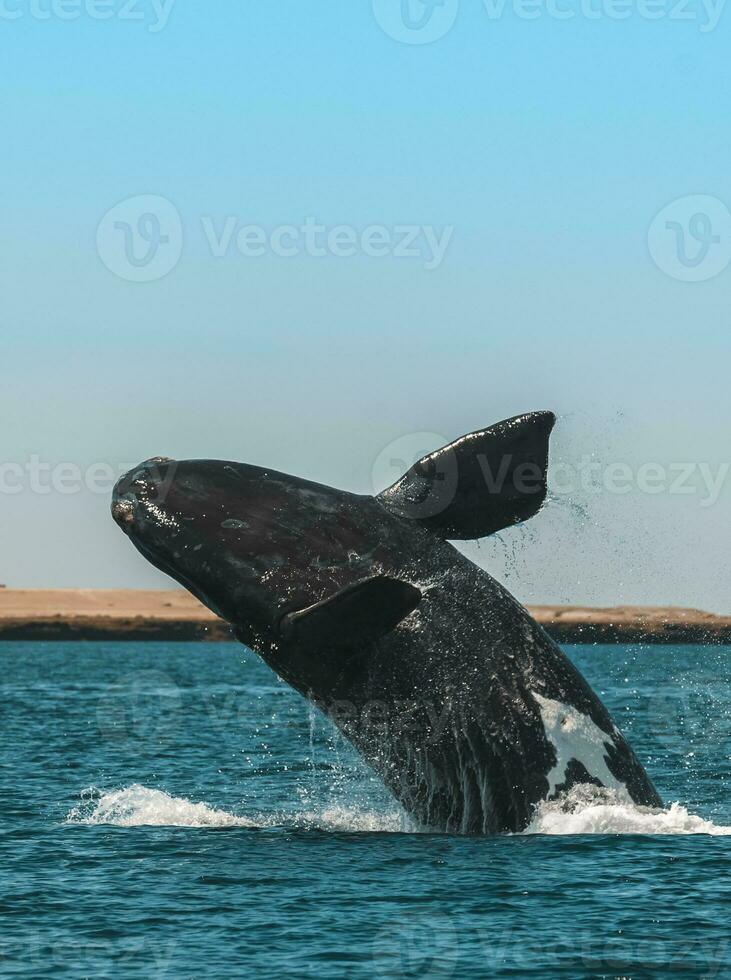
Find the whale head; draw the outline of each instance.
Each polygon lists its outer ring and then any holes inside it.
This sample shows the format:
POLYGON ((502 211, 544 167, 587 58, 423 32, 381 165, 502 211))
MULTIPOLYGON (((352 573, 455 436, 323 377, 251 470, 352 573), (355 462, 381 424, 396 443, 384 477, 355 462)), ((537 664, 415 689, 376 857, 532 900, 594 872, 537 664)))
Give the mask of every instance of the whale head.
POLYGON ((389 516, 369 499, 247 464, 212 460, 178 461, 156 458, 140 464, 120 479, 113 491, 112 514, 117 523, 147 560, 185 586, 210 608, 236 626, 251 626, 264 634, 276 629, 283 614, 319 598, 319 587, 339 587, 358 576, 358 556, 372 555, 382 542, 376 529, 367 521, 354 519, 354 513, 371 504, 383 519, 389 516))

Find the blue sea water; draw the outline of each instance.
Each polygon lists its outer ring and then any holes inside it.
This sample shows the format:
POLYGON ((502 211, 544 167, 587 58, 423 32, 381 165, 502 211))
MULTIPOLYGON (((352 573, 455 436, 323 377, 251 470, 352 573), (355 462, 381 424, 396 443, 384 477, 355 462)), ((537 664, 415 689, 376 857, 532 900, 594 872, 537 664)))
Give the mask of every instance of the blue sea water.
POLYGON ((527 834, 474 840, 415 832, 379 784, 331 727, 242 646, 231 644, 50 644, 2 643, 2 771, 0 975, 11 977, 197 978, 202 977, 436 978, 731 977, 731 685, 728 678, 731 648, 600 646, 567 649, 613 713, 667 802, 666 810, 652 813, 616 802, 574 801, 573 807, 543 806, 527 834))

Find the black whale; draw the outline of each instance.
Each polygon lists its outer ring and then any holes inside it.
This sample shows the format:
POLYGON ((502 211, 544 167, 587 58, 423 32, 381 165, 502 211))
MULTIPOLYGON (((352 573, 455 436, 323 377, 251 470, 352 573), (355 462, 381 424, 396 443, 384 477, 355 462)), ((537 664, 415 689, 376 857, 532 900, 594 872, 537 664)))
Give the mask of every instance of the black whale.
POLYGON ((579 784, 606 786, 638 804, 662 805, 653 784, 595 694, 557 646, 502 586, 462 555, 446 539, 479 538, 534 515, 545 501, 548 437, 555 421, 552 413, 532 413, 467 436, 414 465, 395 485, 376 497, 355 495, 254 466, 226 462, 150 460, 121 479, 114 490, 113 515, 142 554, 234 625, 237 637, 258 653, 277 674, 330 715, 413 818, 425 828, 463 834, 479 834, 526 829, 537 803, 579 784))

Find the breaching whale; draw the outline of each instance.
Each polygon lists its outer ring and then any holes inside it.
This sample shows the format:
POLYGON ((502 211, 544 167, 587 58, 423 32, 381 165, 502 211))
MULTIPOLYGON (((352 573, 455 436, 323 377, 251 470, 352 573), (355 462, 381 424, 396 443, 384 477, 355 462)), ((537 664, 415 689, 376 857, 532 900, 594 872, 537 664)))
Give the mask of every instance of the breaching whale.
POLYGON ((448 542, 485 536, 534 516, 545 501, 549 436, 556 419, 550 411, 522 415, 464 437, 415 463, 394 485, 376 496, 353 494, 252 465, 208 460, 178 462, 158 456, 121 477, 113 493, 112 514, 140 552, 231 624, 238 639, 260 655, 279 676, 329 715, 421 828, 451 833, 485 834, 526 829, 537 805, 583 783, 604 787, 637 804, 662 806, 653 784, 598 697, 562 651, 505 588, 448 542))

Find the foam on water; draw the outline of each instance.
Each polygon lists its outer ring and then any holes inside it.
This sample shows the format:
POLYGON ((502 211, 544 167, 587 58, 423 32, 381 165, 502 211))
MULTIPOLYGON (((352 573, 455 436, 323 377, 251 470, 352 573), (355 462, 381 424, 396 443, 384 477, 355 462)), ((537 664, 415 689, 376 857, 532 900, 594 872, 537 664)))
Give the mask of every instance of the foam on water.
POLYGON ((567 835, 617 834, 664 835, 704 835, 723 836, 731 835, 731 827, 718 825, 690 812, 679 803, 672 803, 666 810, 644 807, 629 803, 617 790, 594 786, 578 785, 556 800, 547 801, 539 805, 525 834, 567 835))
MULTIPOLYGON (((103 793, 93 787, 83 792, 81 803, 68 813, 67 823, 132 827, 159 826, 210 829, 288 827, 350 833, 394 833, 413 832, 403 813, 397 811, 380 813, 353 806, 331 806, 289 814, 284 813, 242 816, 134 783, 124 789, 103 793)), ((576 786, 561 798, 540 804, 525 834, 554 835, 628 834, 651 835, 731 835, 731 827, 718 825, 690 812, 678 802, 665 809, 642 807, 629 803, 614 790, 590 786, 576 786)))
POLYGON ((408 830, 403 814, 397 811, 384 813, 370 812, 357 807, 329 806, 317 811, 305 811, 289 814, 284 813, 243 816, 167 794, 163 791, 135 784, 119 790, 102 792, 92 787, 82 793, 81 803, 70 811, 66 819, 67 823, 91 825, 111 825, 121 827, 164 826, 208 829, 290 827, 338 832, 366 833, 371 832, 398 832, 408 830))
POLYGON ((255 821, 182 798, 173 797, 162 791, 135 784, 123 789, 100 794, 93 786, 83 792, 81 803, 67 814, 67 822, 94 825, 107 824, 124 827, 147 826, 172 826, 210 828, 251 827, 259 826, 255 821))

